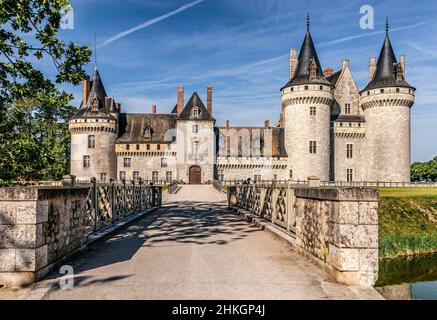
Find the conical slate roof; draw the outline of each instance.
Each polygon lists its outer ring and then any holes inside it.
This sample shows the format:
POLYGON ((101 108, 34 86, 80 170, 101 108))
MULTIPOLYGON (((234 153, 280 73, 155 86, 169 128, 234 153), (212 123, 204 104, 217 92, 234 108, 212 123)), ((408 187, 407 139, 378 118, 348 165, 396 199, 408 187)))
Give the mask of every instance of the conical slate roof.
POLYGON ((386 35, 378 60, 375 73, 373 78, 366 87, 363 91, 379 88, 390 87, 411 87, 409 83, 403 78, 399 79, 397 77, 398 68, 401 68, 400 64, 398 63, 389 37, 388 29, 388 25, 387 23, 386 31, 386 35))
POLYGON ((116 119, 110 115, 111 109, 115 109, 115 104, 113 98, 107 96, 101 77, 97 68, 95 68, 90 81, 90 90, 89 97, 85 106, 82 104, 79 110, 73 118, 81 118, 85 117, 98 118, 116 119), (98 108, 94 107, 94 103, 97 99, 97 107, 98 108))
POLYGON ((196 120, 211 121, 215 121, 215 119, 209 113, 207 109, 204 105, 197 92, 194 92, 194 93, 180 115, 179 114, 178 120, 196 120), (199 112, 197 116, 194 116, 193 109, 197 107, 199 112))
POLYGON ((298 59, 298 64, 294 75, 288 83, 284 87, 284 88, 295 85, 308 84, 323 84, 330 85, 331 83, 324 77, 323 70, 320 63, 310 31, 309 17, 308 16, 307 25, 307 29, 306 33, 300 52, 298 59), (316 73, 315 77, 311 77, 310 72, 311 66, 315 64, 316 68, 316 73))

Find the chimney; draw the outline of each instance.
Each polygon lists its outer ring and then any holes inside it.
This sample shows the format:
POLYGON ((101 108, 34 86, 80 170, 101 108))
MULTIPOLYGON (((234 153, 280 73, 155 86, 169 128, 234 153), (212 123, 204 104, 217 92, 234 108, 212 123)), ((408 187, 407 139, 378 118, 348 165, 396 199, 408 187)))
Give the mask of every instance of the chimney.
POLYGON ((342 68, 343 70, 349 66, 349 60, 347 59, 343 59, 342 64, 342 68))
POLYGON ((291 49, 290 54, 290 79, 292 79, 294 75, 298 62, 298 53, 297 49, 291 49))
POLYGON ((230 122, 228 119, 226 122, 226 127, 230 127, 230 122))
POLYGON ((184 88, 183 86, 179 86, 178 89, 177 107, 177 115, 180 115, 182 113, 184 106, 184 88))
POLYGON ((213 87, 210 85, 208 85, 207 88, 207 108, 210 115, 212 116, 212 101, 213 87))
POLYGON ((155 104, 153 105, 152 106, 152 113, 155 114, 157 113, 157 108, 155 104))
POLYGON ((330 66, 326 69, 325 69, 323 73, 324 73, 324 77, 326 78, 332 76, 334 72, 333 68, 330 66))
POLYGON ((297 62, 298 64, 297 53, 297 49, 291 49, 290 52, 290 79, 293 78, 294 74, 296 72, 297 62))
POLYGON ((84 107, 88 104, 87 103, 90 93, 90 83, 89 79, 85 79, 84 81, 83 79, 83 102, 82 107, 84 107))
POLYGON ((270 120, 266 120, 265 123, 265 128, 268 129, 270 128, 270 120))
POLYGON ((115 103, 115 107, 118 112, 121 112, 121 103, 115 103))
POLYGON ((406 59, 405 55, 401 55, 400 58, 400 63, 402 67, 403 75, 404 80, 405 78, 405 57, 406 59))
POLYGON ((371 57, 370 59, 369 66, 369 80, 372 81, 374 77, 375 71, 376 73, 376 61, 375 57, 371 57))

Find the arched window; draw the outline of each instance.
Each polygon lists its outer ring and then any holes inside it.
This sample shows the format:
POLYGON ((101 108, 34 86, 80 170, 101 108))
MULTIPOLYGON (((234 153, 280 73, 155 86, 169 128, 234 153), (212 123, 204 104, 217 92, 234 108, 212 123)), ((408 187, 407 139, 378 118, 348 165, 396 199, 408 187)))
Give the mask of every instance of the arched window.
POLYGON ((149 126, 147 126, 144 133, 144 137, 147 138, 151 138, 153 133, 152 128, 149 126))
POLYGON ((200 109, 198 108, 193 108, 193 109, 192 113, 193 117, 199 117, 200 115, 200 109))

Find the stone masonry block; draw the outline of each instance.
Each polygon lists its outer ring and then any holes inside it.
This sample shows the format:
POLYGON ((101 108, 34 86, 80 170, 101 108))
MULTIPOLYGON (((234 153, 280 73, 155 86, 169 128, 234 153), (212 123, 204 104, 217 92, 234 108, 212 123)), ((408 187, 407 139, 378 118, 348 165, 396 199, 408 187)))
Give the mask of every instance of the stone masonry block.
POLYGON ((37 219, 37 202, 28 202, 22 201, 24 202, 17 202, 17 209, 16 213, 17 217, 17 224, 35 224, 37 219))
POLYGON ((37 202, 37 216, 36 223, 43 223, 48 221, 49 202, 48 200, 42 200, 37 202))
POLYGON ((335 268, 340 271, 357 271, 360 269, 359 262, 359 249, 339 248, 331 244, 329 246, 329 254, 328 263, 332 265, 335 268))
POLYGON ((36 248, 37 244, 36 227, 36 225, 18 225, 12 226, 4 225, 0 225, 0 248, 18 248, 22 249, 27 248, 36 248))
POLYGON ((363 271, 371 271, 378 270, 379 268, 379 258, 378 249, 359 249, 359 257, 360 270, 363 271))
POLYGON ((333 244, 341 248, 369 248, 378 249, 378 225, 351 225, 335 224, 333 232, 333 244))
POLYGON ((333 222, 341 224, 358 224, 358 203, 356 202, 338 202, 340 203, 336 203, 335 208, 331 212, 330 218, 333 222))
POLYGON ((0 272, 11 272, 15 271, 15 249, 0 249, 0 272))
POLYGON ((360 202, 359 204, 358 202, 359 220, 359 224, 370 224, 377 225, 378 223, 378 203, 376 202, 360 202))
POLYGON ((36 271, 36 258, 35 249, 18 249, 16 250, 16 254, 15 267, 16 271, 25 272, 31 272, 36 271))
POLYGON ((5 201, 0 201, 0 225, 11 225, 16 223, 16 204, 18 203, 5 201))

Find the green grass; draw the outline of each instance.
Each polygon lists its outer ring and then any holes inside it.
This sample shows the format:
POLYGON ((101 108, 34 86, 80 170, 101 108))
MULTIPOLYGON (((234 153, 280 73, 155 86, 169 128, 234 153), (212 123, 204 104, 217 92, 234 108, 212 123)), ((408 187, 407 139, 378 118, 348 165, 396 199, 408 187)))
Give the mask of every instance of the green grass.
POLYGON ((394 257, 437 252, 437 188, 411 188, 380 188, 379 226, 380 252, 380 258, 394 258, 394 257))

